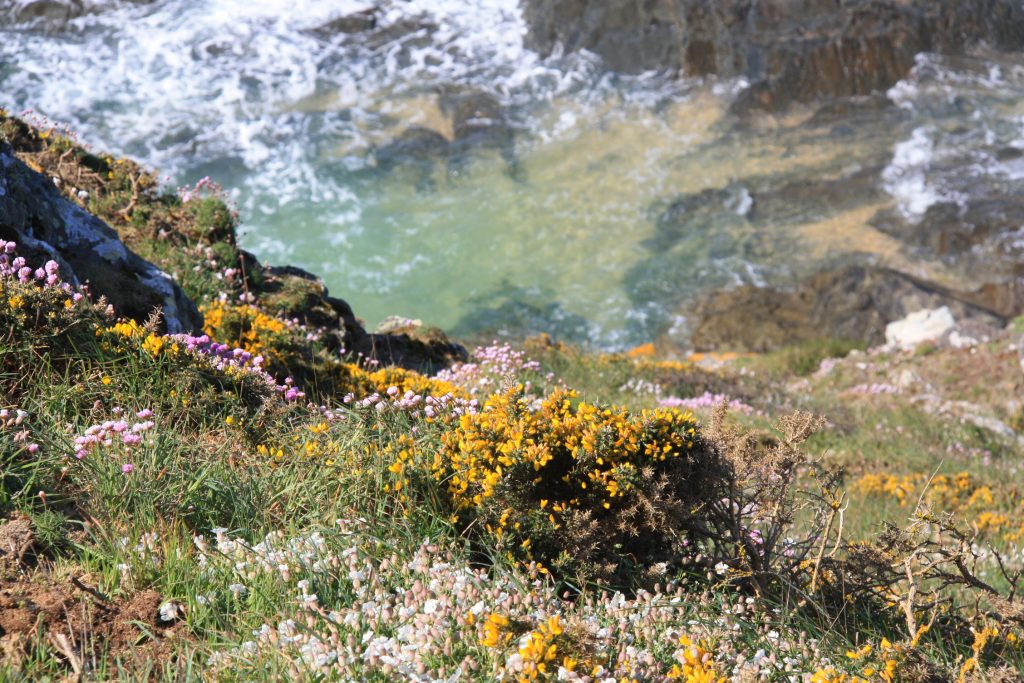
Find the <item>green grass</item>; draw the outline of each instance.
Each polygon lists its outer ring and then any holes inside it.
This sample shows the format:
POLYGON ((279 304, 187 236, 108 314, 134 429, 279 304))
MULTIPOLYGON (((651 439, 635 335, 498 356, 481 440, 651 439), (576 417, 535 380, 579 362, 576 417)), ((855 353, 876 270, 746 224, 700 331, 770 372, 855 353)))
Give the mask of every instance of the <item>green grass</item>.
MULTIPOLYGON (((957 510, 962 522, 976 520, 983 511, 1019 518, 1018 445, 951 417, 927 412, 904 396, 848 393, 863 382, 892 382, 890 355, 872 355, 864 370, 845 362, 834 374, 817 377, 822 360, 846 355, 860 345, 827 339, 755 358, 741 359, 722 372, 654 359, 592 353, 533 339, 523 347, 541 371, 491 379, 490 392, 516 380, 531 380, 536 391, 566 385, 579 391, 579 401, 651 409, 659 396, 697 397, 705 391, 741 398, 765 413, 732 417, 733 435, 714 434, 708 413, 695 437, 706 452, 736 458, 724 470, 733 488, 689 513, 708 523, 729 519, 717 546, 707 542, 691 552, 632 558, 613 580, 579 583, 533 564, 519 540, 547 508, 509 509, 505 542, 486 526, 505 512, 479 504, 460 508, 454 473, 436 479, 429 463, 468 433, 458 418, 428 420, 413 410, 360 406, 343 395, 371 391, 337 360, 337 349, 283 343, 276 370, 334 369, 309 384, 311 404, 287 402, 256 374, 216 368, 193 356, 145 351, 140 338, 124 339, 104 330, 114 322, 86 303, 64 307, 65 294, 0 282, 0 408, 28 411, 28 420, 0 432, 0 525, 28 516, 34 540, 24 558, 0 547, 0 595, 10 600, 0 619, 28 609, 36 622, 1 634, 0 681, 66 681, 80 667, 83 680, 160 681, 390 680, 426 675, 464 680, 553 680, 567 663, 596 678, 658 680, 687 662, 681 637, 689 637, 703 669, 689 671, 690 680, 715 680, 763 654, 789 664, 743 671, 751 680, 808 676, 826 665, 859 676, 897 656, 900 681, 927 665, 954 680, 972 655, 973 629, 996 623, 986 615, 995 608, 975 587, 953 586, 938 595, 949 603, 932 630, 913 646, 901 610, 879 596, 853 592, 857 568, 844 563, 858 547, 838 543, 821 566, 831 575, 810 588, 814 554, 788 560, 781 548, 796 547, 830 550, 836 531, 823 532, 821 492, 810 475, 828 470, 850 491, 843 509, 845 539, 878 544, 883 522, 905 525, 915 509, 891 496, 859 495, 853 486, 864 474, 953 475, 966 471, 977 485, 989 485, 993 504, 957 510), (814 461, 790 472, 765 454, 793 457, 772 425, 795 408, 826 415, 831 422, 803 445, 814 461), (75 440, 96 425, 153 410, 141 442, 125 447, 120 432, 79 460, 75 440), (752 530, 782 544, 758 582, 745 573, 760 552, 752 530), (167 610, 178 610, 172 622, 130 612, 132 601, 151 595, 167 610), (846 657, 846 651, 873 644, 869 662, 846 657), (414 447, 408 471, 395 472, 401 449, 414 447), (546 670, 522 668, 534 651, 546 670), (50 614, 42 594, 68 607, 50 614), (314 364, 316 353, 333 353, 333 364, 314 364), (54 634, 66 634, 75 652, 65 652, 54 634), (898 655, 882 655, 883 639, 894 642, 898 655), (777 511, 794 505, 793 520, 777 511)), ((115 226, 135 250, 178 276, 188 294, 209 302, 226 290, 216 272, 239 263, 230 208, 214 195, 184 204, 175 196, 143 193, 130 216, 123 212, 137 192, 141 169, 87 153, 63 140, 26 142, 26 131, 0 114, 0 133, 30 147, 38 143, 44 167, 56 152, 75 151, 78 163, 101 174, 91 208, 115 226)), ((464 450, 509 447, 505 470, 487 501, 532 500, 522 492, 542 479, 516 445, 516 434, 494 434, 464 450)), ((268 315, 298 315, 323 303, 321 287, 301 278, 277 282, 259 301, 268 315)), ((1010 622, 980 656, 984 670, 1024 668, 1024 651, 1006 637, 1010 622)), ((630 515, 652 514, 642 508, 590 515, 615 530, 641 526, 630 515)), ((922 347, 912 361, 957 367, 938 347, 922 347)), ((586 538, 589 517, 563 518, 565 539, 586 538)), ((1005 589, 992 556, 977 560, 986 581, 1005 589)), ((981 534, 975 541, 1014 554, 1018 570, 1020 547, 981 534)), ((610 424, 593 437, 611 454, 616 430, 610 424)), ((547 419, 546 434, 571 433, 568 419, 547 419)), ((980 384, 962 390, 972 400, 989 400, 980 384)), ((261 273, 251 273, 250 285, 259 285, 261 273)))
MULTIPOLYGON (((520 563, 467 539, 451 520, 443 482, 413 481, 406 500, 384 489, 395 480, 383 451, 416 428, 415 442, 429 453, 448 426, 419 422, 405 413, 335 406, 342 419, 327 420, 317 412, 253 392, 253 388, 169 356, 154 357, 132 344, 111 348, 105 335, 66 332, 53 338, 9 333, 1 350, 6 358, 0 386, 9 403, 29 411, 31 438, 41 445, 37 458, 7 441, 2 455, 4 512, 23 511, 32 518, 44 572, 28 580, 41 585, 56 577, 82 576, 112 604, 123 604, 147 589, 184 609, 172 650, 158 659, 139 659, 129 647, 87 647, 87 680, 276 680, 295 676, 288 648, 243 645, 259 630, 294 617, 306 631, 328 639, 332 628, 323 617, 302 617, 302 580, 324 609, 350 614, 366 597, 342 557, 360 557, 380 599, 419 590, 424 577, 411 566, 428 542, 434 563, 487 570, 480 582, 496 582, 519 602, 486 608, 519 615, 504 650, 483 646, 475 634, 422 657, 423 667, 435 671, 479 664, 470 679, 487 681, 537 622, 527 617, 531 600, 541 600, 571 624, 595 623, 627 629, 596 588, 565 602, 543 576, 532 579, 520 563), (156 425, 130 456, 135 469, 126 475, 116 449, 71 459, 75 436, 111 416, 116 406, 126 415, 152 408, 156 425), (314 569, 315 556, 292 565, 285 577, 275 566, 246 574, 216 541, 218 527, 229 542, 254 547, 270 535, 282 546, 317 533, 327 565, 314 569)), ((822 656, 843 663, 842 653, 863 643, 904 639, 898 615, 849 604, 837 613, 808 609, 797 592, 756 598, 745 613, 734 613, 749 595, 719 585, 712 570, 695 566, 665 583, 689 597, 653 615, 635 637, 663 671, 670 667, 678 647, 666 633, 717 633, 723 617, 736 625, 732 636, 705 642, 722 661, 761 650, 798 661, 797 670, 811 673, 822 656), (789 635, 803 632, 816 640, 813 648, 800 650, 789 635), (769 631, 784 634, 781 640, 765 638, 769 631)), ((822 393, 807 403, 832 413, 835 426, 812 438, 809 449, 849 468, 888 463, 895 472, 932 465, 953 441, 1009 457, 987 433, 968 427, 956 428, 910 408, 836 401, 822 393)), ((682 394, 693 381, 715 381, 683 366, 572 354, 564 350, 543 357, 543 368, 584 386, 589 395, 625 401, 623 385, 638 376, 682 394)), ((30 639, 16 664, 4 663, 0 676, 13 680, 59 680, 69 664, 42 630, 30 639)), ((881 520, 905 517, 908 510, 890 502, 857 501, 847 511, 849 537, 870 538, 881 520)), ((948 646, 939 634, 922 645, 934 664, 953 671, 969 652, 968 641, 948 646)), ((558 646, 592 660, 625 646, 620 640, 596 645, 581 636, 557 636, 558 646)), ((360 680, 390 680, 395 672, 370 665, 353 674, 360 680)), ((339 627, 339 643, 361 642, 367 625, 339 627)), ((154 624, 142 624, 135 648, 162 637, 154 624)), ((415 593, 416 610, 447 593, 415 593)), ((399 631, 384 621, 373 627, 382 638, 396 637, 399 631)), ((1019 652, 987 655, 1019 668, 1019 652)), ((334 669, 324 680, 345 678, 334 669)), ((634 397, 638 408, 651 402, 634 397)))

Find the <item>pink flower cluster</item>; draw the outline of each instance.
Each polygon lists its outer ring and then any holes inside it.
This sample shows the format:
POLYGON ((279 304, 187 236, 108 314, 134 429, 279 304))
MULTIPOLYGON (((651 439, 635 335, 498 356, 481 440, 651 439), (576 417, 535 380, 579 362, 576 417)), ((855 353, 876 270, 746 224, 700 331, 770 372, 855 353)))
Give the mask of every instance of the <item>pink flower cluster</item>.
POLYGON ((848 394, 872 395, 895 394, 900 393, 900 389, 893 385, 886 383, 870 383, 868 384, 859 384, 848 389, 841 393, 848 394))
POLYGON ((392 386, 382 395, 376 392, 364 398, 357 400, 352 392, 343 397, 343 402, 362 409, 372 408, 377 412, 391 411, 408 413, 412 418, 432 418, 449 414, 453 415, 474 414, 479 411, 479 402, 475 399, 468 400, 449 393, 438 397, 421 395, 409 390, 402 394, 398 387, 392 386))
MULTIPOLYGON (((117 407, 112 411, 118 419, 105 421, 87 428, 83 434, 75 438, 74 444, 76 449, 74 457, 80 460, 94 450, 104 447, 110 448, 118 444, 129 450, 142 442, 144 433, 152 429, 156 424, 149 418, 153 417, 153 411, 147 408, 134 413, 136 420, 130 421, 123 418, 123 409, 117 407)), ((129 463, 122 467, 123 473, 129 473, 135 467, 129 463)))
POLYGON ((35 443, 29 442, 29 432, 25 425, 29 419, 29 415, 27 411, 20 409, 0 409, 0 431, 11 430, 16 430, 12 438, 15 443, 25 443, 27 452, 33 454, 37 453, 40 447, 35 443))
MULTIPOLYGON (((60 288, 71 293, 71 285, 61 281, 59 273, 60 265, 54 260, 47 260, 43 267, 34 269, 27 265, 25 257, 15 255, 17 251, 17 242, 0 240, 0 278, 15 278, 22 284, 37 282, 45 287, 60 288)), ((83 298, 82 293, 74 292, 71 296, 76 303, 83 298)))
POLYGON ((286 377, 283 385, 275 385, 275 391, 282 394, 285 400, 289 402, 297 401, 305 397, 305 393, 296 387, 294 385, 294 380, 290 377, 286 377))
POLYGON ((224 192, 222 187, 208 176, 205 176, 191 186, 187 185, 178 188, 177 193, 182 202, 185 203, 206 196, 222 196, 224 192))
POLYGON ((729 410, 746 415, 756 415, 763 416, 763 412, 737 399, 733 399, 723 394, 716 394, 706 391, 701 396, 689 398, 670 397, 659 399, 657 404, 661 407, 691 410, 702 410, 713 409, 723 402, 727 402, 729 410))
POLYGON ((290 402, 305 399, 305 393, 294 386, 294 380, 288 376, 280 386, 263 368, 264 358, 260 355, 255 355, 241 348, 235 348, 214 341, 207 335, 196 336, 183 334, 169 336, 170 340, 184 346, 186 351, 210 364, 212 368, 220 372, 235 371, 250 373, 266 381, 277 393, 282 394, 285 400, 290 402))
MULTIPOLYGON (((437 379, 460 386, 470 393, 487 395, 496 391, 507 378, 521 380, 530 373, 540 373, 542 369, 540 363, 528 358, 524 352, 513 349, 509 344, 503 344, 495 341, 489 346, 476 348, 471 355, 475 362, 455 364, 437 374, 437 379)), ((554 380, 554 375, 550 373, 543 378, 550 385, 554 380)), ((527 379, 524 384, 528 393, 532 384, 527 379)))
POLYGON ((250 352, 213 341, 208 335, 195 336, 186 334, 170 335, 171 340, 180 344, 189 352, 201 355, 215 361, 214 368, 220 370, 224 370, 230 367, 249 370, 260 370, 265 359, 259 355, 254 356, 250 352))
POLYGON ((17 242, 0 240, 0 277, 15 277, 25 285, 34 279, 38 281, 45 281, 46 285, 53 286, 59 284, 59 264, 53 260, 47 261, 43 268, 33 269, 27 265, 24 257, 14 255, 17 249, 17 242))

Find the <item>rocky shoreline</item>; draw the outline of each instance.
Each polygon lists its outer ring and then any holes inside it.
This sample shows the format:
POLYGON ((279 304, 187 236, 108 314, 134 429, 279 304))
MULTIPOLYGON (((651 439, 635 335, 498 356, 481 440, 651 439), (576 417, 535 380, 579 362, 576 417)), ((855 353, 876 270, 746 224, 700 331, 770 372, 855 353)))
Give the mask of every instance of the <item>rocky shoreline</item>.
POLYGON ((611 69, 628 73, 662 69, 689 75, 745 78, 752 84, 741 105, 776 111, 793 103, 832 97, 864 96, 887 89, 906 76, 920 52, 958 54, 981 42, 996 48, 1014 50, 1024 48, 1024 9, 1009 0, 988 0, 966 3, 955 0, 875 1, 789 0, 656 0, 650 3, 633 0, 524 0, 524 12, 530 28, 530 43, 541 52, 587 50, 597 53, 611 69))
MULTIPOLYGON (((63 281, 88 285, 91 296, 106 299, 117 313, 143 324, 158 310, 160 325, 170 333, 202 333, 204 321, 197 306, 232 299, 244 305, 256 305, 276 317, 296 322, 316 335, 322 349, 335 356, 343 351, 372 362, 430 372, 465 357, 465 349, 434 330, 380 334, 368 332, 344 300, 331 296, 321 280, 300 268, 266 266, 236 244, 236 219, 215 186, 195 188, 181 196, 161 191, 154 176, 131 161, 95 154, 82 146, 69 134, 51 128, 39 129, 0 110, 0 238, 22 244, 28 255, 57 261, 63 281)), ((325 381, 322 365, 329 360, 310 351, 295 354, 281 372, 303 383, 325 381)))
MULTIPOLYGON (((830 152, 776 172, 740 169, 732 179, 695 192, 667 191, 650 209, 656 230, 643 246, 649 253, 623 276, 635 311, 647 311, 653 301, 664 310, 648 331, 663 352, 681 354, 691 350, 770 350, 822 337, 877 344, 887 324, 921 308, 949 307, 958 318, 998 327, 1024 312, 1024 245, 1018 233, 1024 222, 1024 197, 1016 172, 975 177, 961 172, 967 165, 1003 164, 1014 170, 1024 151, 1019 145, 993 143, 960 155, 929 160, 925 169, 900 166, 900 148, 916 142, 897 137, 908 116, 885 90, 908 76, 924 52, 961 56, 978 49, 1011 51, 1024 49, 1024 10, 1008 0, 976 2, 824 2, 661 0, 652 3, 524 0, 527 42, 543 54, 588 50, 600 56, 603 67, 627 73, 651 70, 747 82, 726 116, 714 123, 718 136, 709 149, 686 153, 713 157, 719 141, 769 139, 771 153, 830 148, 830 152), (943 186, 921 209, 908 212, 896 195, 904 184, 930 191, 924 172, 937 176, 943 186), (773 265, 747 278, 714 265, 727 258, 773 265), (797 261, 803 238, 818 251, 797 261)), ((108 184, 86 179, 102 176, 114 162, 81 150, 54 155, 30 130, 5 119, 16 131, 6 157, 14 188, 2 202, 6 225, 22 225, 34 210, 35 230, 53 242, 69 278, 87 279, 119 309, 141 320, 156 303, 163 307, 169 329, 197 329, 196 308, 130 252, 134 248, 169 274, 177 271, 171 245, 213 249, 221 269, 239 269, 244 292, 335 335, 335 346, 421 368, 441 366, 461 353, 438 335, 418 346, 396 336, 367 333, 346 303, 329 296, 316 277, 296 268, 267 268, 236 245, 232 229, 221 225, 212 234, 193 236, 195 218, 161 203, 151 177, 128 165, 128 186, 112 192, 108 184), (129 249, 114 270, 132 273, 132 286, 88 267, 93 257, 72 258, 72 252, 97 252, 112 233, 91 222, 83 245, 69 240, 68 211, 87 223, 83 209, 91 210, 123 237, 129 249), (153 222, 153 215, 184 232, 183 238, 153 222), (25 161, 61 186, 31 175, 25 161), (41 207, 29 210, 24 196, 37 195, 41 207), (290 302, 292 289, 312 292, 290 302)), ((485 88, 454 85, 430 89, 431 124, 407 126, 373 149, 366 173, 414 172, 419 190, 430 193, 436 165, 456 173, 475 150, 498 152, 512 178, 521 178, 516 151, 517 126, 506 102, 485 88)), ((359 12, 308 29, 320 41, 352 40, 376 50, 391 45, 408 49, 429 39, 438 29, 426 16, 389 19, 383 2, 359 12)), ((74 19, 102 10, 88 2, 20 2, 8 18, 25 30, 64 31, 74 19)), ((511 299, 506 309, 481 310, 459 330, 484 330, 524 307, 511 299)), ((8 228, 7 237, 27 244, 25 230, 8 228)))

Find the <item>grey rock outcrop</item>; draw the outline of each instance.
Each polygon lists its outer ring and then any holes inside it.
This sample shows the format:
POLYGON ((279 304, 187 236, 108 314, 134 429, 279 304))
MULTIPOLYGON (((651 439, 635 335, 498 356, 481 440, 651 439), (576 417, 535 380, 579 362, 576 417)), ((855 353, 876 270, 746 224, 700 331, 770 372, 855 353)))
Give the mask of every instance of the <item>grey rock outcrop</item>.
POLYGON ((59 264, 62 279, 75 285, 87 283, 93 296, 105 296, 120 314, 143 321, 157 308, 162 309, 164 325, 169 333, 195 332, 202 328, 202 318, 195 305, 171 277, 126 248, 114 230, 82 207, 63 196, 49 178, 33 170, 17 157, 10 145, 0 144, 0 237, 18 242, 19 252, 31 262, 53 259, 59 264))
POLYGON ((842 339, 876 345, 885 342, 886 325, 918 310, 947 307, 957 320, 969 320, 998 327, 1007 322, 999 313, 979 304, 979 292, 955 292, 897 271, 881 267, 852 265, 836 270, 824 270, 803 280, 792 290, 747 286, 712 293, 699 301, 693 312, 694 326, 691 341, 697 350, 730 349, 765 352, 793 344, 826 338, 842 339))
POLYGON ((1024 7, 1014 0, 747 0, 523 0, 531 44, 544 54, 561 46, 568 51, 587 49, 601 56, 608 67, 626 74, 658 69, 700 76, 746 77, 752 84, 744 96, 747 104, 773 110, 795 101, 808 101, 823 96, 855 96, 886 89, 908 74, 918 52, 962 53, 972 44, 983 42, 1000 49, 1024 48, 1024 7))

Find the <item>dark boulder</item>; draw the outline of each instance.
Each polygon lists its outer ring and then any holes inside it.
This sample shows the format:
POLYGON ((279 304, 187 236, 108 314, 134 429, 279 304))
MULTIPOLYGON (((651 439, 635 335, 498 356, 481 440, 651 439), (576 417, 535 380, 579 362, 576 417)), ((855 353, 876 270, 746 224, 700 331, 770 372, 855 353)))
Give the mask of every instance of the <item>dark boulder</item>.
POLYGON ((18 158, 10 145, 0 142, 0 237, 18 242, 21 253, 32 262, 52 259, 59 263, 62 279, 73 284, 88 284, 91 294, 105 296, 119 314, 144 322, 156 308, 162 309, 165 328, 171 333, 196 332, 202 328, 202 318, 195 305, 167 274, 129 250, 111 227, 59 192, 49 177, 35 171, 18 158))
MULTIPOLYGON (((327 346, 336 351, 342 350, 387 365, 395 365, 425 373, 431 373, 448 366, 453 362, 468 360, 468 354, 465 348, 448 340, 443 333, 435 329, 427 330, 422 333, 382 334, 368 332, 347 301, 331 296, 320 277, 293 266, 263 266, 249 252, 242 252, 246 271, 259 274, 258 281, 252 282, 253 292, 262 307, 285 319, 295 319, 312 329, 320 330, 327 346)), ((305 372, 298 362, 287 368, 297 380, 304 384, 316 381, 316 368, 313 364, 305 372)))
MULTIPOLYGON (((424 47, 431 44, 432 35, 439 27, 425 15, 401 16, 397 19, 389 22, 385 12, 378 6, 338 16, 326 22, 306 30, 308 34, 326 42, 337 41, 353 42, 373 50, 399 43, 405 48, 424 47)), ((399 58, 404 59, 408 57, 407 53, 399 58)))
POLYGON ((309 32, 323 39, 331 39, 340 34, 345 35, 363 33, 377 28, 379 20, 379 13, 376 7, 342 15, 310 30, 309 32))

